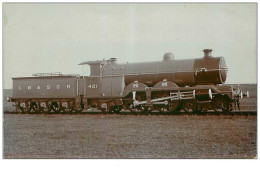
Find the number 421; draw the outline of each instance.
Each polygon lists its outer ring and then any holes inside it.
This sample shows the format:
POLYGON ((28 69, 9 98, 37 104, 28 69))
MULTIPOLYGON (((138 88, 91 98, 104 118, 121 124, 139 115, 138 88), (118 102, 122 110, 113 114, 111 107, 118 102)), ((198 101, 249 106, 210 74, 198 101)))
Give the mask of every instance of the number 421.
POLYGON ((88 88, 97 88, 97 84, 90 84, 89 86, 88 84, 88 88))

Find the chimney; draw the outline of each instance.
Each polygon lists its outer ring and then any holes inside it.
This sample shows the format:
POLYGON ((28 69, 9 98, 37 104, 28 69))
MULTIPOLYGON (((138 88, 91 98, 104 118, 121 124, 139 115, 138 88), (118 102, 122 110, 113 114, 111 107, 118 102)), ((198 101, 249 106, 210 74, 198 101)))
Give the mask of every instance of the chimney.
POLYGON ((204 58, 208 58, 213 56, 211 54, 212 50, 212 49, 205 49, 203 50, 204 54, 204 58))

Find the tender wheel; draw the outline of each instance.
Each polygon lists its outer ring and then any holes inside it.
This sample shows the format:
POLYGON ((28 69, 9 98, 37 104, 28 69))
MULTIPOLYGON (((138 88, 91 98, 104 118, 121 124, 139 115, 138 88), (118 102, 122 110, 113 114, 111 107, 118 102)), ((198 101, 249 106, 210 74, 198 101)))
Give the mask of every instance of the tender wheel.
POLYGON ((51 108, 54 112, 55 113, 60 113, 62 108, 61 107, 60 103, 58 102, 52 102, 51 104, 51 108))
POLYGON ((43 113, 43 110, 41 106, 41 102, 38 102, 37 105, 37 113, 43 113))
POLYGON ((15 102, 15 107, 17 112, 23 112, 21 110, 20 103, 21 102, 15 102))
POLYGON ((213 99, 212 104, 212 108, 213 106, 214 111, 219 113, 222 112, 229 112, 230 110, 230 99, 228 97, 224 96, 215 96, 213 99))
POLYGON ((31 112, 34 113, 40 113, 41 111, 39 104, 35 103, 37 102, 33 102, 30 104, 31 110, 31 112))
POLYGON ((74 107, 72 103, 70 102, 63 102, 62 105, 62 111, 65 113, 72 113, 74 109, 74 107))
POLYGON ((26 102, 21 102, 19 105, 19 109, 23 114, 28 113, 30 113, 31 110, 30 103, 26 102))
POLYGON ((41 102, 40 104, 40 108, 38 109, 42 110, 40 111, 46 114, 49 114, 50 113, 52 109, 51 104, 50 104, 47 102, 41 102))
POLYGON ((198 110, 198 106, 195 100, 185 100, 183 103, 183 108, 186 113, 196 112, 198 110))

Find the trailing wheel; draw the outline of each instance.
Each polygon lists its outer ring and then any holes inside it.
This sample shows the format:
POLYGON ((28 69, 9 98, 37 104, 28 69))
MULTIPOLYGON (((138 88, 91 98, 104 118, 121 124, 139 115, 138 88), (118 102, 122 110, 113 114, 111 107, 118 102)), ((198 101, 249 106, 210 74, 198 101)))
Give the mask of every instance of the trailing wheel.
MULTIPOLYGON (((149 107, 148 107, 144 105, 140 105, 134 106, 134 102, 133 100, 132 93, 130 93, 123 101, 124 106, 130 111, 134 113, 143 113, 149 111, 149 107)), ((136 100, 138 101, 142 101, 146 100, 146 96, 145 92, 137 92, 136 95, 136 100)))
POLYGON ((212 106, 214 110, 214 111, 218 113, 223 112, 225 113, 230 111, 230 99, 226 96, 224 96, 218 95, 214 97, 212 101, 212 106))

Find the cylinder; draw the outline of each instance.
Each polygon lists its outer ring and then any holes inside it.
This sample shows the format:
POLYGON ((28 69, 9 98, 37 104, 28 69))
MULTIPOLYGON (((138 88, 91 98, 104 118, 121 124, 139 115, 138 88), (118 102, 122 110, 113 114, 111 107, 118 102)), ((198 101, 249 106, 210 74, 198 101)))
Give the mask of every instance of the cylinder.
POLYGON ((212 90, 210 89, 204 89, 202 90, 196 90, 195 93, 195 98, 200 101, 207 101, 212 99, 212 90))

